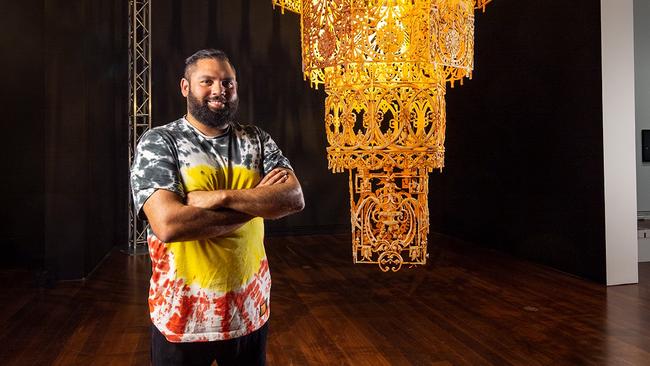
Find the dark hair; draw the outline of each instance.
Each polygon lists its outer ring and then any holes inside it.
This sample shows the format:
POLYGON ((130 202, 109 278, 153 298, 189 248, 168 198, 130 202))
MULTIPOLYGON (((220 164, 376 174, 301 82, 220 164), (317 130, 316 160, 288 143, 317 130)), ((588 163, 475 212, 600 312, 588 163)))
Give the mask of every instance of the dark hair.
POLYGON ((235 72, 234 66, 233 66, 225 52, 215 49, 203 49, 196 52, 185 60, 184 77, 189 80, 190 69, 201 59, 213 59, 228 62, 235 72))

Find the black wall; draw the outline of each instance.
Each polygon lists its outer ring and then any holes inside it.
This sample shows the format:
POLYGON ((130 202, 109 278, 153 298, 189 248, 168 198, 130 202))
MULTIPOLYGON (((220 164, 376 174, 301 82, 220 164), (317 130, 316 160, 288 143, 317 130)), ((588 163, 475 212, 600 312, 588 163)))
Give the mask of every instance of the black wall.
POLYGON ((433 172, 430 181, 431 230, 468 240, 601 282, 605 282, 605 254, 600 22, 600 2, 585 0, 568 2, 496 0, 488 6, 485 13, 476 15, 476 51, 474 77, 463 86, 447 89, 447 150, 446 167, 442 174, 433 172))
MULTIPOLYGON (((599 3, 591 1, 532 1, 497 0, 489 5, 486 14, 477 14, 475 78, 447 91, 447 158, 444 173, 432 172, 430 183, 431 230, 507 252, 604 283, 605 269, 599 3)), ((127 1, 85 0, 54 2, 27 0, 0 4, 2 51, 7 56, 2 62, 8 87, 4 88, 6 152, 3 158, 9 173, 2 217, 8 254, 2 262, 48 269, 62 278, 82 277, 90 271, 112 246, 126 243, 126 123, 127 1)), ((348 176, 327 171, 323 117, 324 92, 311 89, 301 76, 298 15, 272 10, 270 0, 214 1, 210 0, 158 0, 153 3, 153 115, 156 126, 175 120, 185 112, 185 103, 178 90, 184 58, 200 48, 215 47, 227 51, 237 69, 240 88, 240 120, 254 122, 271 133, 292 163, 303 185, 307 206, 300 214, 267 224, 269 231, 305 233, 349 230, 348 176)))
POLYGON ((44 64, 42 50, 44 45, 43 34, 44 11, 42 1, 26 0, 19 3, 7 2, 0 2, 0 43, 3 87, 2 92, 4 153, 1 158, 7 173, 3 182, 2 207, 0 218, 3 229, 3 254, 0 258, 2 266, 15 265, 34 267, 42 266, 44 255, 43 235, 44 227, 44 151, 45 101, 44 64))
POLYGON ((126 243, 126 174, 127 170, 126 133, 127 2, 116 2, 105 0, 74 0, 50 2, 28 0, 20 2, 3 2, 2 9, 3 64, 9 86, 5 88, 6 115, 5 126, 5 161, 11 172, 4 206, 12 208, 3 213, 3 222, 6 226, 8 256, 2 259, 4 265, 17 265, 47 271, 54 279, 82 278, 94 268, 113 246, 126 243))

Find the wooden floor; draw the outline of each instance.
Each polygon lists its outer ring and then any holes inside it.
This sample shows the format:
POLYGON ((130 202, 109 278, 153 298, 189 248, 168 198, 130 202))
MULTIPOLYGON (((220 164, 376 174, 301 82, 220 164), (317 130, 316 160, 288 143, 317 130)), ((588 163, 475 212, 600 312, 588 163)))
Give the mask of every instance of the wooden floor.
MULTIPOLYGON (((433 238, 432 258, 427 266, 385 275, 372 265, 352 265, 348 236, 322 236, 278 237, 266 239, 273 280, 268 356, 269 365, 614 365, 650 365, 650 264, 640 265, 641 284, 609 288, 489 251, 479 250, 447 238, 433 238)), ((150 265, 147 256, 129 257, 115 250, 89 279, 83 282, 58 283, 54 289, 30 288, 31 279, 22 271, 1 272, 0 278, 4 291, 0 291, 0 365, 147 365, 149 361, 149 324, 146 301, 150 265)))

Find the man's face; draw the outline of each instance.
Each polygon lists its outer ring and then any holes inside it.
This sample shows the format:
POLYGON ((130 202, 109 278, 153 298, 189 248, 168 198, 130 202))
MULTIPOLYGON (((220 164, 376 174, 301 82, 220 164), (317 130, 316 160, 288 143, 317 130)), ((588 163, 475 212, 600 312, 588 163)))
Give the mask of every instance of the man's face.
POLYGON ((225 128, 237 110, 238 104, 237 85, 234 71, 231 65, 226 61, 211 59, 201 59, 188 70, 190 74, 181 80, 181 92, 187 99, 188 112, 201 123, 207 126, 215 128, 225 128))

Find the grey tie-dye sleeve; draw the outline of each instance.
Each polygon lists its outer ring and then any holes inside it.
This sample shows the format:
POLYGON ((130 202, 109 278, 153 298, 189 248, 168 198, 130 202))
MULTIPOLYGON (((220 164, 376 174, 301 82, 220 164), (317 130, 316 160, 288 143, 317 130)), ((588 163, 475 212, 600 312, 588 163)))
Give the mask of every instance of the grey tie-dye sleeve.
POLYGON ((262 146, 263 156, 262 155, 263 173, 265 175, 267 174, 272 170, 277 167, 282 167, 287 168, 293 170, 288 159, 284 156, 283 156, 282 152, 274 141, 269 134, 259 128, 262 146))
POLYGON ((179 175, 179 171, 176 154, 174 154, 173 145, 169 137, 166 137, 161 131, 151 130, 141 137, 137 147, 134 161, 131 168, 131 177, 130 175, 131 188, 135 206, 137 209, 139 217, 144 218, 142 208, 146 200, 158 189, 165 189, 176 193, 185 198, 185 195, 179 175))

